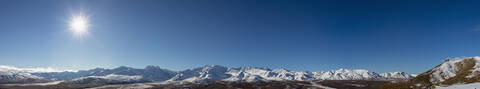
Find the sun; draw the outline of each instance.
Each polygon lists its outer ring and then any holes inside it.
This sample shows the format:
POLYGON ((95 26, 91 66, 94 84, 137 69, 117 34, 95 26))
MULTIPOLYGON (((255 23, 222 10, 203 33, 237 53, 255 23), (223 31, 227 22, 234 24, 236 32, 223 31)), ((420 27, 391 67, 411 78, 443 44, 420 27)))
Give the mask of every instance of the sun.
POLYGON ((88 17, 83 14, 79 14, 77 15, 73 15, 70 20, 69 22, 70 26, 70 30, 74 35, 78 36, 82 36, 88 34, 89 26, 89 21, 88 17))

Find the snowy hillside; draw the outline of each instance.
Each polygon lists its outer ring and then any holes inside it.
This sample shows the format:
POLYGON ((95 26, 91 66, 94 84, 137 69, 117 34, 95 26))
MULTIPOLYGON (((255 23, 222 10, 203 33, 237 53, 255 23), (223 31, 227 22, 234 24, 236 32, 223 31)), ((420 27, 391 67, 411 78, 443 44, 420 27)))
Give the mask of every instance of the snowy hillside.
POLYGON ((480 89, 480 83, 471 83, 469 84, 460 84, 448 86, 442 87, 444 86, 438 86, 434 89, 480 89))
POLYGON ((48 80, 44 79, 44 78, 32 75, 31 75, 28 73, 16 72, 0 71, 0 84, 13 83, 29 83, 44 82, 48 82, 48 80))
POLYGON ((38 72, 52 72, 51 67, 50 69, 38 68, 26 69, 18 68, 7 66, 1 66, 0 64, 0 84, 11 83, 31 83, 44 82, 48 82, 48 80, 41 77, 35 76, 36 75, 32 75, 29 73, 38 72))
POLYGON ((467 69, 463 67, 468 67, 467 71, 472 71, 472 72, 468 74, 469 75, 464 77, 470 78, 479 74, 477 73, 480 72, 480 57, 472 57, 470 58, 459 58, 450 60, 446 60, 445 62, 438 66, 433 69, 432 70, 431 78, 430 82, 435 83, 439 83, 443 82, 448 79, 454 77, 459 73, 464 71, 459 71, 461 70, 467 69), (471 63, 469 61, 475 65, 471 66, 468 66, 467 63, 471 63))
POLYGON ((462 84, 467 84, 471 83, 480 82, 480 57, 466 57, 462 58, 458 58, 448 59, 444 61, 444 62, 428 71, 421 74, 412 79, 407 82, 401 83, 397 83, 384 86, 386 88, 384 89, 393 88, 407 88, 416 87, 420 88, 439 87, 458 86, 462 86, 462 84))

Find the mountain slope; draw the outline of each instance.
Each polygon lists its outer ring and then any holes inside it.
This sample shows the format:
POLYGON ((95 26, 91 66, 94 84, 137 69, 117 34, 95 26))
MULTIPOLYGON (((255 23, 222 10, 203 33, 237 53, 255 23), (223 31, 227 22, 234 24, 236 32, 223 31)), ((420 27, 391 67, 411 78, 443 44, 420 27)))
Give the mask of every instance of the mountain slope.
POLYGON ((228 75, 224 73, 228 71, 227 70, 228 68, 221 66, 216 65, 213 65, 209 66, 205 66, 201 68, 197 68, 190 70, 181 71, 169 80, 167 81, 179 81, 194 82, 207 81, 220 80, 231 76, 228 75))
POLYGON ((19 83, 33 83, 44 82, 48 82, 48 80, 44 79, 44 78, 32 75, 28 74, 30 73, 16 72, 0 71, 0 84, 4 84, 19 83))
POLYGON ((394 83, 383 86, 382 88, 386 89, 397 88, 433 88, 437 86, 449 86, 453 84, 466 84, 476 82, 480 82, 480 74, 479 76, 480 70, 480 57, 466 57, 468 58, 464 58, 448 59, 441 64, 428 71, 421 74, 412 79, 411 79, 406 82, 398 83, 394 83))
POLYGON ((41 68, 29 69, 23 69, 7 66, 1 66, 0 64, 0 84, 4 84, 21 83, 35 83, 44 82, 48 82, 48 80, 41 77, 35 76, 36 75, 32 75, 29 73, 36 72, 50 72, 54 70, 41 68), (35 70, 36 69, 38 70, 35 70))

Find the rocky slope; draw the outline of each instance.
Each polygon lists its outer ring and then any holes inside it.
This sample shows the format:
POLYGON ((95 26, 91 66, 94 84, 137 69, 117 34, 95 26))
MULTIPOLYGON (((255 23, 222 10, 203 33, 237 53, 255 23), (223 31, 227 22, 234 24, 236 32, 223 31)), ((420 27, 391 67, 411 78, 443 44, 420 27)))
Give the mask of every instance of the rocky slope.
POLYGON ((447 59, 444 62, 430 70, 419 75, 414 78, 411 79, 406 82, 388 84, 382 87, 382 88, 386 89, 399 88, 428 88, 443 87, 450 86, 454 84, 467 84, 476 82, 480 82, 480 57, 468 57, 464 58, 447 59))

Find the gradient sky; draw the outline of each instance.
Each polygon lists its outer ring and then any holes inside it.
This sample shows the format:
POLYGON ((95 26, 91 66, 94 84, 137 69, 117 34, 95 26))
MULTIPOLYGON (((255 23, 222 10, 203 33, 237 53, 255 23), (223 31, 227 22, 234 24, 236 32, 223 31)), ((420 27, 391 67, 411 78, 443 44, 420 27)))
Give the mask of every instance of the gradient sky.
POLYGON ((258 67, 283 68, 300 71, 323 71, 341 68, 358 69, 366 69, 377 72, 398 71, 404 71, 412 73, 420 73, 432 68, 447 58, 469 56, 479 56, 480 46, 480 2, 446 2, 439 0, 425 1, 411 0, 380 0, 376 1, 362 0, 317 0, 313 1, 273 0, 77 0, 0 0, 0 65, 7 65, 19 67, 52 67, 62 69, 88 69, 96 67, 102 67, 111 68, 123 65, 138 68, 142 68, 148 65, 157 65, 164 68, 175 70, 181 70, 211 64, 216 64, 230 67, 251 66, 258 67), (90 16, 90 22, 89 35, 81 39, 75 39, 69 29, 68 19, 75 13, 84 13, 90 16))

